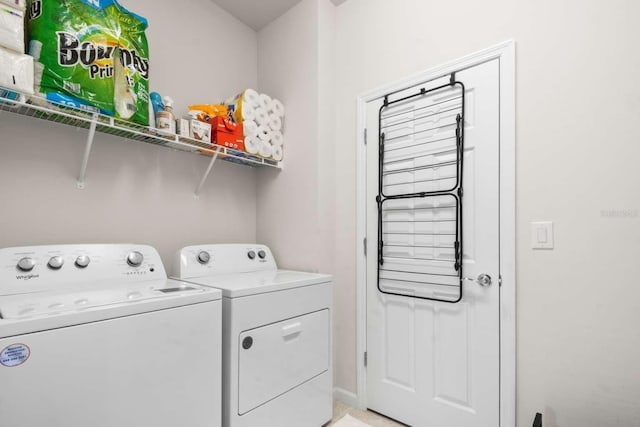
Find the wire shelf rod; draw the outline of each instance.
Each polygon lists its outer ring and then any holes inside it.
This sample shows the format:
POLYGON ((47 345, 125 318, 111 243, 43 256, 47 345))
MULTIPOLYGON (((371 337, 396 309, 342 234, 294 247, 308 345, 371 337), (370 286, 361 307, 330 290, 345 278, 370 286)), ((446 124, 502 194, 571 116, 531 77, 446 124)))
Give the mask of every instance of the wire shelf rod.
POLYGON ((410 110, 392 114, 386 115, 383 114, 381 118, 383 121, 393 117, 396 117, 401 115, 406 114, 411 111, 416 112, 414 111, 419 111, 427 108, 431 108, 434 106, 440 105, 445 103, 454 101, 462 99, 462 96, 457 96, 446 100, 441 101, 421 107, 410 110))
POLYGON ((455 111, 461 108, 457 106, 450 109, 443 110, 435 112, 431 114, 415 117, 409 120, 404 121, 386 125, 383 125, 381 128, 384 132, 393 127, 398 126, 409 123, 421 121, 421 120, 443 114, 455 111))
POLYGON ((456 123, 454 122, 452 123, 447 123, 439 126, 418 131, 398 136, 388 137, 384 140, 386 145, 389 141, 393 141, 397 140, 411 136, 415 136, 420 134, 434 131, 450 127, 455 127, 456 123))

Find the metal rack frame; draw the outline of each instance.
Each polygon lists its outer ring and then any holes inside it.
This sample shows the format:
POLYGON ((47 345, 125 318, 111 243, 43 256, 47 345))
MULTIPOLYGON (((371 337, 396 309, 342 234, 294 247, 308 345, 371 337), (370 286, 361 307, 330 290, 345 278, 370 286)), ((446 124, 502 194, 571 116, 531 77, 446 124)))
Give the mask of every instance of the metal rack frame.
MULTIPOLYGON (((465 103, 465 85, 456 79, 454 72, 450 77, 449 83, 428 90, 423 88, 417 93, 391 101, 389 99, 389 95, 385 96, 383 105, 379 108, 379 168, 378 193, 376 200, 378 207, 378 248, 377 289, 384 294, 421 299, 454 304, 462 301, 463 295, 463 213, 464 131, 465 103), (412 295, 384 290, 381 285, 381 272, 384 272, 384 248, 383 211, 384 203, 393 200, 415 198, 420 199, 433 198, 443 196, 452 197, 455 201, 455 219, 454 264, 455 276, 447 276, 457 278, 458 297, 454 299, 440 298, 412 295), (456 176, 445 179, 455 179, 455 185, 444 190, 415 192, 395 195, 385 195, 384 190, 385 143, 387 139, 382 125, 383 117, 383 111, 390 106, 416 98, 424 97, 445 89, 459 87, 461 91, 461 103, 460 112, 456 117, 455 148, 443 152, 455 151, 456 176)), ((435 282, 392 279, 385 280, 401 281, 419 284, 450 286, 435 282)), ((430 276, 442 276, 441 274, 433 273, 399 272, 413 274, 422 274, 430 276)), ((424 169, 435 168, 445 165, 441 164, 423 166, 424 169)), ((430 248, 427 246, 413 246, 415 247, 430 248)), ((422 116, 417 119, 425 118, 429 116, 422 116)), ((448 165, 454 164, 448 161, 448 165)))
POLYGON ((7 112, 84 129, 88 130, 87 138, 83 157, 77 182, 77 189, 84 189, 89 159, 97 132, 112 135, 133 141, 147 143, 196 154, 211 157, 209 164, 193 194, 198 197, 217 159, 223 160, 251 167, 270 167, 278 169, 283 169, 283 162, 266 159, 237 150, 200 141, 186 136, 164 133, 160 130, 94 112, 88 111, 49 101, 10 89, 0 88, 0 112, 7 112), (17 99, 10 98, 11 93, 16 94, 17 99))

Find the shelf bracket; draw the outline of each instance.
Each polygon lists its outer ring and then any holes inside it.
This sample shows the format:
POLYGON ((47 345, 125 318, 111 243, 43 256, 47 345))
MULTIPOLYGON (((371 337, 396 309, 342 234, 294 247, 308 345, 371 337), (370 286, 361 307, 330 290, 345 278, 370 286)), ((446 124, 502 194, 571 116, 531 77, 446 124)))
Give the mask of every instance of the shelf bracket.
POLYGON ((213 156, 201 180, 196 189, 194 194, 196 199, 198 199, 201 191, 213 167, 214 163, 215 163, 222 148, 223 147, 219 146, 218 147, 213 156))
POLYGON ((89 129, 89 133, 87 139, 85 150, 77 183, 77 188, 81 190, 85 190, 85 185, 86 173, 89 159, 93 144, 96 131, 98 117, 94 114, 94 119, 91 123, 89 129))

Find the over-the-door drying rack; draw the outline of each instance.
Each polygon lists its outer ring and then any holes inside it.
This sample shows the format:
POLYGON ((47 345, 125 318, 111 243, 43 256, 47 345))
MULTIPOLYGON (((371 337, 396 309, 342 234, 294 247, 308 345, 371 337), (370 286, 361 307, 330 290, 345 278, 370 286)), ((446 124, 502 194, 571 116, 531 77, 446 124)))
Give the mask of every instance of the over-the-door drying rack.
POLYGON ((463 201, 465 86, 452 74, 448 83, 431 89, 421 88, 418 92, 392 100, 387 94, 379 111, 379 171, 377 203, 378 209, 378 289, 385 294, 451 303, 461 302, 463 295, 462 255, 463 251, 463 201))

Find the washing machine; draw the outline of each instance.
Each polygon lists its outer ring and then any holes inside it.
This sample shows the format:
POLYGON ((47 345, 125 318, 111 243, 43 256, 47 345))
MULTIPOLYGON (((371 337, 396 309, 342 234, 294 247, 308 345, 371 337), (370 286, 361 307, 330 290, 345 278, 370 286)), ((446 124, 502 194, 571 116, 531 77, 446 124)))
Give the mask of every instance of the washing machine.
POLYGON ((221 426, 221 292, 212 288, 168 279, 159 254, 150 246, 128 244, 124 245, 73 245, 8 248, 0 251, 0 425, 8 427, 113 427, 118 426, 155 427, 204 427, 221 426))
POLYGON ((174 277, 195 284, 213 287, 222 290, 223 330, 223 427, 320 427, 332 419, 332 277, 328 275, 280 270, 268 246, 254 245, 206 245, 185 247, 177 253, 173 269, 174 277))

